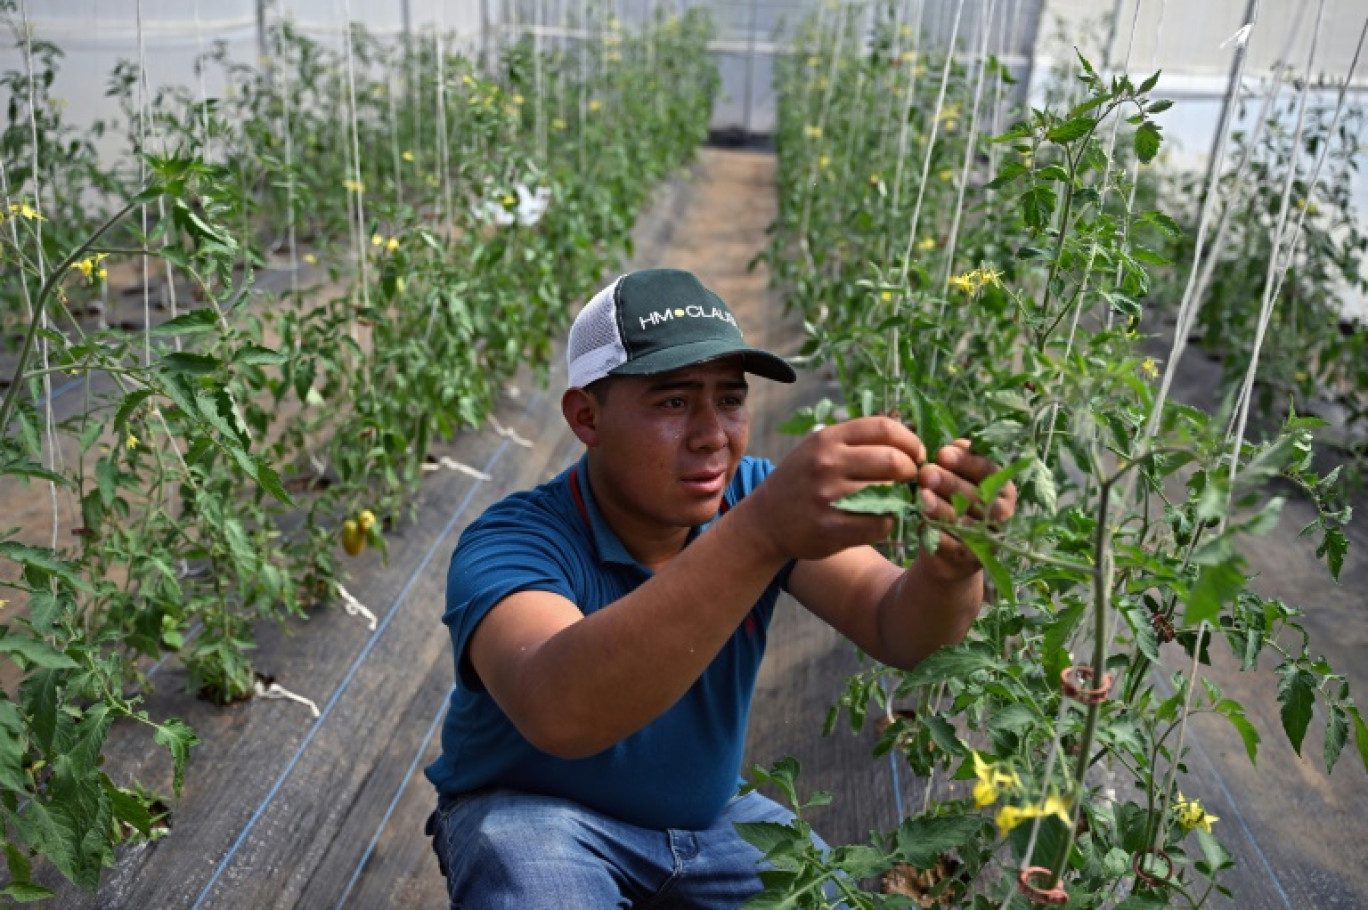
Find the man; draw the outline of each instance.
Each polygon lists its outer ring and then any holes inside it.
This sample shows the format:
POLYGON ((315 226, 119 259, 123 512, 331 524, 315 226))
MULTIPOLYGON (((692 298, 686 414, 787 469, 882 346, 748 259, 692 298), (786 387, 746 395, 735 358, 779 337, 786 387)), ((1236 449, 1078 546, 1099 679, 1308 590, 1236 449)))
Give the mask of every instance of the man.
MULTIPOLYGON (((930 460, 918 436, 894 420, 871 416, 809 435, 779 467, 748 456, 747 373, 791 383, 796 373, 782 358, 747 346, 726 305, 688 272, 658 269, 627 274, 596 295, 575 320, 569 338, 569 382, 561 412, 587 450, 576 466, 546 484, 498 502, 465 531, 451 562, 445 619, 452 636, 457 675, 443 731, 443 755, 426 770, 439 793, 439 807, 429 824, 454 908, 735 908, 761 889, 757 852, 735 834, 733 822, 791 819, 784 809, 757 793, 736 797, 751 695, 775 601, 782 588, 876 659, 905 668, 966 634, 982 600, 982 570, 965 547, 950 538, 903 571, 870 547, 892 531, 892 517, 846 513, 831 504, 867 484, 918 481, 927 513, 949 520, 955 491, 970 497, 995 466, 957 442, 930 460)), ((1015 509, 1011 487, 991 505, 990 517, 1004 521, 1015 509)))

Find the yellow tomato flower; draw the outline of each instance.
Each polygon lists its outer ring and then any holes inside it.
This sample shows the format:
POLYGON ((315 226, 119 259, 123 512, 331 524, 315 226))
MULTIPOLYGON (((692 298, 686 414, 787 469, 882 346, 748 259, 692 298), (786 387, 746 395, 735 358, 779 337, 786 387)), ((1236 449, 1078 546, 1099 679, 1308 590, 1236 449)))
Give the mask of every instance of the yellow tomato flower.
POLYGON ((810 139, 820 139, 822 136, 822 128, 819 126, 809 125, 805 125, 804 130, 805 136, 810 139))
POLYGON ((602 102, 598 99, 594 99, 589 102, 588 109, 591 112, 598 112, 602 107, 602 102))
POLYGON ((511 207, 517 204, 517 198, 511 194, 505 194, 500 202, 506 207, 511 207))
POLYGON ((107 270, 99 265, 109 254, 98 253, 76 262, 73 267, 80 271, 87 280, 99 280, 107 277, 107 270))
POLYGON ((1000 831, 1004 836, 1023 822, 1032 818, 1039 814, 1038 811, 1032 811, 1033 807, 1020 808, 1011 806, 1003 806, 996 815, 995 821, 1000 831))
POLYGON ((968 293, 972 293, 978 288, 972 272, 950 278, 950 285, 956 289, 968 293))
POLYGON ((1060 797, 1052 794, 1045 801, 1042 807, 1042 815, 1046 816, 1053 815, 1060 819, 1066 825, 1072 825, 1067 802, 1060 797))
POLYGON ((410 150, 406 150, 401 153, 401 158, 406 162, 413 162, 415 159, 414 153, 410 150))
POLYGON ((520 105, 524 103, 524 96, 520 94, 515 94, 512 100, 515 105, 520 105))
POLYGON ((886 303, 890 302, 893 298, 892 292, 884 290, 880 296, 882 301, 886 303))
POLYGON ((1140 365, 1140 371, 1145 377, 1151 380, 1156 379, 1159 374, 1155 360, 1150 357, 1146 357, 1140 365))
POLYGON ((391 253, 397 250, 400 246, 400 242, 397 238, 391 237, 386 243, 386 250, 391 253))
POLYGON ((472 86, 475 84, 475 80, 468 74, 462 74, 462 83, 468 86, 472 86))
POLYGON ((363 182, 350 179, 345 179, 342 183, 343 187, 348 191, 357 193, 358 194, 364 193, 365 187, 363 182))
POLYGON ((868 181, 871 186, 877 187, 882 182, 880 174, 871 174, 868 181))
MULTIPOLYGON (((46 219, 35 209, 27 203, 21 202, 19 203, 11 203, 8 208, 10 213, 27 220, 45 221, 46 219)), ((0 224, 4 221, 3 217, 0 217, 0 224)))
POLYGON ((819 157, 818 162, 817 162, 819 169, 825 169, 829 166, 830 162, 829 156, 823 155, 819 157))
POLYGON ((928 251, 935 248, 937 244, 936 240, 933 238, 926 238, 918 242, 917 248, 922 251, 928 251))
POLYGON ((981 268, 972 273, 975 277, 979 288, 990 285, 1000 285, 1001 272, 995 270, 990 268, 981 268))
POLYGON ((1202 806, 1199 800, 1188 800, 1180 792, 1174 810, 1176 819, 1186 832, 1199 828, 1211 834, 1211 824, 1219 820, 1219 818, 1208 814, 1202 806))
POLYGON ((558 131, 563 131, 568 128, 566 121, 560 118, 556 118, 552 120, 551 125, 552 129, 558 131))
POLYGON ((380 233, 374 233, 371 238, 371 242, 373 246, 378 247, 385 243, 385 239, 380 233))
POLYGON ((314 254, 310 253, 303 256, 303 261, 308 264, 313 265, 318 264, 318 258, 314 254))
POLYGON ((138 438, 130 432, 127 436, 126 443, 126 447, 129 449, 133 449, 137 447, 139 443, 138 438))
POLYGON ((996 801, 1003 792, 1015 791, 1021 788, 1021 783, 1015 772, 1003 771, 998 764, 988 764, 975 750, 972 754, 977 781, 973 791, 976 807, 982 808, 996 801))
POLYGON ((0 599, 0 610, 2 610, 9 604, 9 600, 5 599, 0 599))

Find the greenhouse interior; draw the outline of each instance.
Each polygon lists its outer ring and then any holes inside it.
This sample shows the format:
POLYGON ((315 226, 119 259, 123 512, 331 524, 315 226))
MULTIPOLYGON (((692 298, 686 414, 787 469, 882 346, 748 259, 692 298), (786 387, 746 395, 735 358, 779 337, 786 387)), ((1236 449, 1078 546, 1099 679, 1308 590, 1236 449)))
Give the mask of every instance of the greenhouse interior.
POLYGON ((57 907, 988 908, 1368 908, 1368 659, 1368 476, 1368 9, 1354 0, 0 0, 0 504, 0 900, 57 907))

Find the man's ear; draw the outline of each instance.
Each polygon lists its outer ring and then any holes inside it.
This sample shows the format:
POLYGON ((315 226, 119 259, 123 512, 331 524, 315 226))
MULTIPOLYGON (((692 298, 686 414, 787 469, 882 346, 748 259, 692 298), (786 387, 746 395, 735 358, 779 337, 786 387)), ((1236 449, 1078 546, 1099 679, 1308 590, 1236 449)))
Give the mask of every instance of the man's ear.
POLYGON ((599 415, 601 410, 601 404, 591 394, 581 388, 569 388, 563 395, 561 404, 563 416, 571 430, 582 443, 588 447, 597 445, 599 415))

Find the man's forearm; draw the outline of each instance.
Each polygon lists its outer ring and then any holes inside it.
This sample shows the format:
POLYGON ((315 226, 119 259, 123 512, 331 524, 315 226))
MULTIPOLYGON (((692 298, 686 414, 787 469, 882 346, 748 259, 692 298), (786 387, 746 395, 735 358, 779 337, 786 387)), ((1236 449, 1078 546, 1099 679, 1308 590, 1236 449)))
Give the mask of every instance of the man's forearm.
POLYGON ((521 704, 509 713, 532 721, 523 732, 543 749, 567 758, 593 755, 643 727, 674 704, 702 674, 783 565, 782 556, 765 552, 748 532, 742 516, 732 514, 695 540, 635 591, 555 633, 516 663, 521 704))
POLYGON ((892 666, 909 669, 940 647, 962 641, 978 614, 983 599, 983 572, 979 571, 959 579, 947 579, 931 561, 935 558, 923 554, 899 576, 879 605, 879 637, 886 650, 881 659, 892 666))

